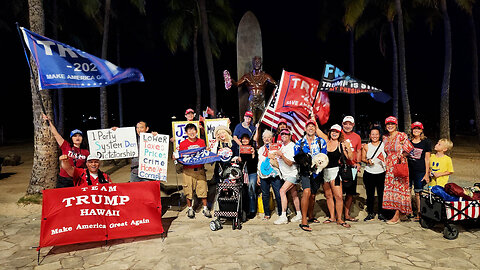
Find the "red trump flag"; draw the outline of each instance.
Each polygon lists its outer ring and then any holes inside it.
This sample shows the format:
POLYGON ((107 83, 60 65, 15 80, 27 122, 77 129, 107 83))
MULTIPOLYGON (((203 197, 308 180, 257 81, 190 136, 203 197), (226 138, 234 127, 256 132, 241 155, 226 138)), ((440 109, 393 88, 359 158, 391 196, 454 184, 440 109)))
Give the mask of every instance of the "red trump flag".
POLYGON ((288 72, 284 70, 282 76, 280 83, 278 101, 275 111, 278 112, 287 112, 292 111, 300 113, 308 117, 312 111, 313 104, 319 83, 319 81, 301 75, 296 73, 288 72))
POLYGON ((79 243, 157 234, 163 233, 163 228, 161 220, 161 207, 160 184, 157 180, 147 182, 108 184, 45 190, 43 192, 42 214, 39 249, 46 246, 65 245, 79 243))

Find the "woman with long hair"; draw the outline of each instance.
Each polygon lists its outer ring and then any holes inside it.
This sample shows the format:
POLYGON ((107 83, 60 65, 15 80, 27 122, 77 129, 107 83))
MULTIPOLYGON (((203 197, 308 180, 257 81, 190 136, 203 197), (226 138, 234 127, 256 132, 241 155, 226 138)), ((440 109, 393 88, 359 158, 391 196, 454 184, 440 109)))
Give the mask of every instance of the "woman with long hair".
POLYGON ((410 188, 414 187, 415 196, 415 200, 417 211, 416 216, 414 220, 419 222, 420 216, 420 193, 423 188, 423 183, 429 183, 429 170, 430 156, 432 149, 430 140, 426 138, 423 132, 424 128, 422 122, 415 122, 411 125, 410 140, 414 148, 410 153, 408 160, 409 174, 410 184, 410 188))
MULTIPOLYGON (((65 140, 59 133, 53 123, 49 118, 49 117, 43 114, 43 120, 48 121, 50 129, 53 135, 61 149, 62 155, 66 155, 70 158, 68 160, 74 168, 86 168, 86 160, 90 153, 86 146, 82 131, 78 129, 72 130, 69 137, 70 141, 65 140)), ((56 188, 69 187, 74 187, 73 179, 65 170, 62 166, 60 170, 56 185, 56 188)))
POLYGON ((352 227, 343 220, 343 197, 342 182, 339 178, 339 168, 342 155, 343 155, 349 160, 353 160, 353 154, 350 143, 344 140, 341 125, 335 124, 330 129, 327 135, 328 136, 327 147, 327 155, 329 159, 328 165, 324 168, 323 173, 324 180, 323 187, 329 213, 329 218, 324 221, 325 224, 335 222, 345 228, 349 228, 352 227))
POLYGON ((410 191, 409 186, 409 177, 408 176, 395 175, 394 170, 395 165, 401 163, 407 163, 406 156, 413 150, 413 146, 405 133, 398 131, 398 119, 390 115, 385 121, 386 129, 388 133, 383 137, 384 148, 387 155, 386 166, 385 186, 382 207, 385 209, 395 210, 394 216, 386 223, 390 225, 397 224, 402 216, 408 215, 412 212, 410 191))

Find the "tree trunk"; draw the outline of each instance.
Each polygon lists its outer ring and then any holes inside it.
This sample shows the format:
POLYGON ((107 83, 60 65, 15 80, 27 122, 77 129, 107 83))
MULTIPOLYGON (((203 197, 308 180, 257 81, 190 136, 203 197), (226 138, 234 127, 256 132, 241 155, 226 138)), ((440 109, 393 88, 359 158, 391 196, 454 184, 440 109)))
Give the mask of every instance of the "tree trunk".
MULTIPOLYGON (((119 126, 122 127, 124 126, 124 118, 123 103, 123 99, 122 84, 117 84, 118 98, 118 104, 119 122, 119 126)), ((117 22, 116 35, 116 40, 117 61, 117 65, 120 66, 120 46, 121 42, 120 35, 120 22, 117 22)))
MULTIPOLYGON (((348 30, 349 36, 349 71, 352 77, 353 75, 354 77, 354 71, 355 73, 354 66, 355 62, 354 53, 354 32, 353 28, 350 28, 349 32, 348 30)), ((350 115, 354 117, 355 117, 355 96, 354 94, 350 94, 350 115)))
POLYGON ((475 116, 475 127, 480 141, 480 104, 479 81, 479 77, 478 72, 479 74, 478 60, 477 39, 475 21, 473 15, 473 11, 471 15, 470 13, 468 18, 470 27, 472 32, 471 36, 472 54, 472 93, 473 101, 475 116))
MULTIPOLYGON (((37 82, 36 78, 30 78, 33 114, 34 136, 34 151, 32 171, 29 185, 27 189, 27 194, 38 194, 43 190, 53 188, 57 179, 58 158, 56 154, 57 144, 50 130, 48 125, 44 123, 42 115, 41 101, 37 92, 37 82)), ((28 0, 30 28, 33 32, 44 35, 45 30, 43 5, 42 0, 28 0)), ((53 118, 52 102, 48 90, 42 90, 40 93, 47 115, 53 118)), ((37 68, 34 64, 33 58, 31 58, 32 67, 34 76, 37 74, 37 68)))
POLYGON ((205 53, 208 74, 210 94, 210 105, 213 110, 217 113, 217 107, 216 90, 214 69, 213 58, 211 50, 210 42, 209 37, 209 30, 206 6, 206 0, 198 0, 199 5, 200 9, 201 29, 202 40, 205 53))
POLYGON ((447 10, 446 0, 441 0, 440 5, 441 11, 443 16, 444 30, 445 53, 444 66, 444 70, 441 93, 440 108, 440 137, 450 139, 450 124, 449 101, 449 94, 450 80, 452 60, 452 52, 451 29, 450 21, 447 10))
POLYGON ((398 56, 397 45, 395 35, 395 30, 393 21, 389 21, 390 33, 390 35, 392 43, 392 87, 393 105, 393 109, 392 113, 398 120, 399 114, 399 108, 398 81, 398 56))
POLYGON ((403 15, 401 3, 401 0, 395 0, 396 9, 397 17, 398 39, 399 66, 400 82, 400 87, 402 100, 403 116, 403 129, 406 133, 410 132, 411 125, 411 121, 410 108, 408 94, 407 86, 406 65, 406 59, 404 34, 403 19, 403 15))
POLYGON ((194 73, 196 92, 196 112, 199 116, 200 115, 201 111, 201 85, 199 69, 198 60, 198 27, 196 26, 194 31, 193 44, 193 57, 194 73))
MULTIPOLYGON (((111 0, 105 0, 104 28, 103 31, 102 49, 101 58, 106 60, 107 56, 108 42, 110 16, 111 4, 111 0)), ((108 123, 108 108, 107 95, 107 91, 106 87, 100 87, 100 112, 101 128, 108 128, 109 124, 108 123)))

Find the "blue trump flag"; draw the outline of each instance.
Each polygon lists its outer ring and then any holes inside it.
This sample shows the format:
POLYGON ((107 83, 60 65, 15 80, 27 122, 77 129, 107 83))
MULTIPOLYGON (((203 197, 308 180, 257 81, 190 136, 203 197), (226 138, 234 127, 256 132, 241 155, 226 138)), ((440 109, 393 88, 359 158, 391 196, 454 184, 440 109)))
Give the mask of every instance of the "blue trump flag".
POLYGON ((209 151, 207 151, 205 147, 199 147, 201 148, 197 148, 179 151, 178 153, 179 155, 178 162, 182 164, 183 165, 196 165, 208 163, 212 163, 221 160, 220 156, 209 151))
POLYGON ((37 34, 22 27, 20 27, 24 40, 33 57, 38 68, 39 88, 44 89, 67 88, 77 88, 100 87, 110 85, 135 81, 144 82, 143 74, 137 69, 133 68, 122 69, 106 60, 94 56, 70 46, 37 34))

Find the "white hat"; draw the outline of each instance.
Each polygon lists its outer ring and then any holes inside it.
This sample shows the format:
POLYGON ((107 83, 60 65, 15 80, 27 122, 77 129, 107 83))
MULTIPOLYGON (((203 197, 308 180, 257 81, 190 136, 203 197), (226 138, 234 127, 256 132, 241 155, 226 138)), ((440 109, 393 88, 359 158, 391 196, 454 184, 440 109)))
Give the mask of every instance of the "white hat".
POLYGON ((342 124, 346 122, 350 122, 354 124, 355 122, 353 116, 345 116, 342 122, 342 124))
POLYGON ((98 158, 95 154, 91 154, 87 157, 87 161, 92 160, 99 160, 99 156, 98 158))
POLYGON ((331 126, 330 130, 335 130, 339 132, 343 131, 342 130, 341 126, 337 124, 335 124, 331 126))

